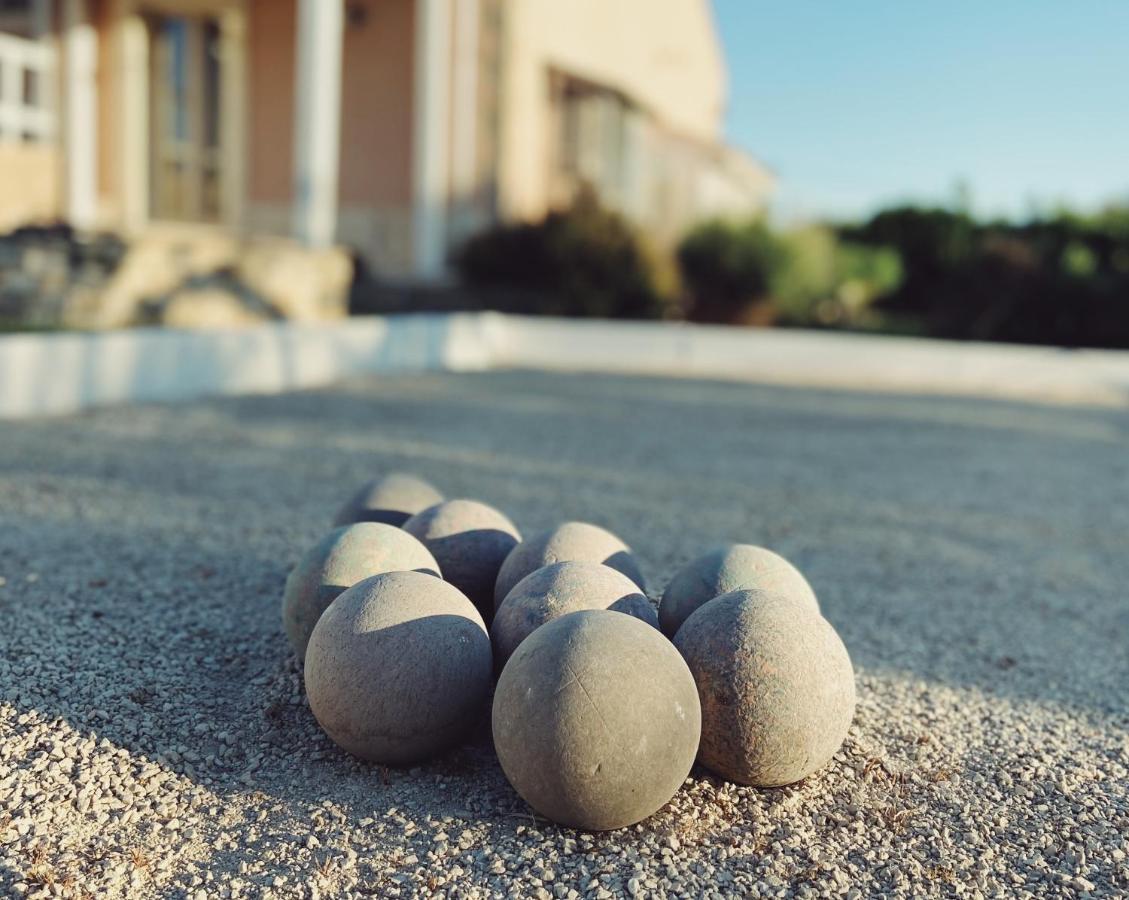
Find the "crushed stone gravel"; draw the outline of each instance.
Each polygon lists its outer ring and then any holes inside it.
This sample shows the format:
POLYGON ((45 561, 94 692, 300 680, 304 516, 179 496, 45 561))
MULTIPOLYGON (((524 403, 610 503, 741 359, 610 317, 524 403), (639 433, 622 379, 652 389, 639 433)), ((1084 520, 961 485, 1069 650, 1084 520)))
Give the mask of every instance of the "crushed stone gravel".
POLYGON ((0 894, 31 897, 607 897, 1124 896, 1129 890, 1129 422, 1125 411, 607 376, 500 373, 366 379, 311 393, 105 410, 56 420, 3 423, 0 454, 0 894), (794 787, 764 791, 727 784, 697 768, 671 804, 637 827, 596 836, 565 830, 533 815, 508 786, 491 751, 487 717, 471 744, 429 764, 401 771, 362 764, 337 750, 312 719, 277 613, 286 572, 360 481, 390 469, 418 472, 450 496, 476 497, 503 510, 529 533, 571 518, 601 523, 632 544, 656 598, 677 568, 715 544, 741 540, 774 548, 801 567, 849 649, 858 674, 859 708, 847 742, 827 768, 794 787))

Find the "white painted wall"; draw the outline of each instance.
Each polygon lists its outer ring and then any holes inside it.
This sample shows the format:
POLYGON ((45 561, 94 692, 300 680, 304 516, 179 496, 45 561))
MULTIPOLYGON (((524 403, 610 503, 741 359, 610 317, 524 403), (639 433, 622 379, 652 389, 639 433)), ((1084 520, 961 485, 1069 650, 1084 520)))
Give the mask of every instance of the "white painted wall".
POLYGON ((207 395, 269 393, 320 387, 357 374, 434 371, 464 372, 503 368, 707 378, 847 390, 974 396, 1039 402, 1091 404, 1129 408, 1129 351, 1083 351, 781 330, 765 330, 658 323, 532 318, 483 313, 356 318, 324 325, 273 324, 223 332, 190 332, 167 329, 138 329, 95 333, 19 334, 0 337, 0 419, 62 414, 110 404, 183 401, 207 395))
POLYGON ((324 325, 275 324, 225 331, 180 331, 172 329, 135 329, 94 333, 18 334, 0 337, 0 419, 63 414, 99 406, 130 403, 182 401, 209 395, 271 393, 322 386, 352 376, 370 373, 482 368, 486 361, 475 352, 474 321, 456 317, 424 316, 355 319, 324 325))

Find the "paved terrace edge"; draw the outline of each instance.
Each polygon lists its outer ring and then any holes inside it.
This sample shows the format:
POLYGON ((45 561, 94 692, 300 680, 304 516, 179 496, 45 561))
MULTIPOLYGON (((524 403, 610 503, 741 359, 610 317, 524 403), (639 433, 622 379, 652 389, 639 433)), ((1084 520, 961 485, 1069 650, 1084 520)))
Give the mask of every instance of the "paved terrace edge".
POLYGON ((700 378, 850 390, 980 397, 1048 403, 1129 407, 1129 351, 1078 350, 796 330, 735 328, 677 323, 552 319, 485 312, 358 317, 331 323, 278 323, 216 332, 145 328, 104 332, 29 333, 0 336, 0 420, 59 415, 110 405, 184 401, 207 396, 274 393, 320 387, 358 375, 439 371, 461 372, 511 368, 700 378))

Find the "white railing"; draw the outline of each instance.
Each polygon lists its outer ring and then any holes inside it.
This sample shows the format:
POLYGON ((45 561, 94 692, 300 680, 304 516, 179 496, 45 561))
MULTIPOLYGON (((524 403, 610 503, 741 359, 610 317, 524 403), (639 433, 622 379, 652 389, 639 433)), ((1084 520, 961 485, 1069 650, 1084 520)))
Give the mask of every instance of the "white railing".
POLYGON ((55 137, 56 115, 50 101, 55 70, 55 49, 47 43, 0 33, 0 140, 15 141, 47 141, 55 137))

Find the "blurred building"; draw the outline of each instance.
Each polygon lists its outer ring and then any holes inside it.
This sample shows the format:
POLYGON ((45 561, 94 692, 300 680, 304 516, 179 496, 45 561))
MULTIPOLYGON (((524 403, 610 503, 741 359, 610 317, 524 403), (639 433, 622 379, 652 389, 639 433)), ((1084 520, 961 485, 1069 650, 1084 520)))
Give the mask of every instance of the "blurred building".
POLYGON ((691 223, 709 215, 752 211, 763 204, 773 178, 759 163, 721 141, 726 78, 708 0, 0 0, 0 228, 61 217, 81 229, 108 229, 132 238, 164 223, 193 223, 241 234, 289 234, 314 247, 346 243, 387 278, 442 279, 450 250, 472 232, 498 220, 533 219, 568 203, 585 185, 661 240, 672 240, 691 223))

